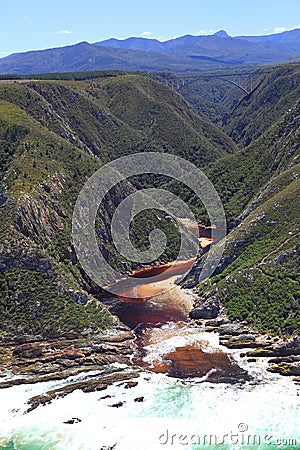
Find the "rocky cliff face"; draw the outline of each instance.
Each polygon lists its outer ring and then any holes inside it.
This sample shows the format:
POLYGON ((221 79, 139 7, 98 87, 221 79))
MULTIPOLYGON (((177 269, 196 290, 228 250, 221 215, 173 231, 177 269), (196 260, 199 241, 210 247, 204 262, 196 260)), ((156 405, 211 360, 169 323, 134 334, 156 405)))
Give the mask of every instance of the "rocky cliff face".
MULTIPOLYGON (((238 151, 232 140, 214 126, 200 119, 182 97, 147 77, 124 75, 87 81, 4 82, 0 84, 0 166, 2 182, 0 201, 0 234, 1 238, 0 277, 0 328, 1 332, 50 335, 54 332, 73 332, 96 334, 101 330, 114 326, 114 319, 99 300, 101 292, 82 271, 71 243, 71 219, 76 198, 85 181, 105 162, 125 154, 138 151, 167 151, 185 158, 205 169, 220 193, 234 230, 229 234, 227 248, 214 277, 198 288, 200 299, 193 315, 211 317, 226 309, 232 319, 246 320, 262 329, 291 333, 299 326, 299 277, 298 273, 299 215, 299 103, 295 103, 266 129, 246 148, 238 151)), ((133 268, 132 264, 119 257, 111 242, 110 223, 114 208, 137 187, 145 186, 136 179, 130 184, 119 185, 107 195, 103 209, 99 209, 96 226, 101 248, 108 248, 108 261, 125 272, 133 268)), ((138 238, 144 246, 156 219, 143 215, 138 225, 138 238)), ((194 286, 206 255, 195 266, 186 286, 194 286)), ((168 258, 172 257, 177 249, 170 244, 168 258)), ((258 107, 259 99, 255 96, 251 111, 258 107)), ((295 92, 294 81, 291 85, 291 99, 295 92)), ((184 192, 187 201, 193 200, 184 192)))
MULTIPOLYGON (((47 336, 54 332, 66 333, 70 331, 96 333, 114 324, 114 319, 100 302, 99 297, 102 291, 83 272, 77 260, 71 241, 71 223, 74 205, 79 192, 87 179, 105 162, 132 151, 168 151, 184 156, 191 155, 192 159, 205 162, 233 151, 235 147, 231 140, 216 128, 197 117, 181 97, 162 85, 144 77, 126 75, 118 77, 102 78, 98 80, 77 82, 63 82, 47 81, 19 83, 5 82, 0 84, 0 166, 2 183, 0 205, 1 210, 0 227, 1 238, 0 277, 1 294, 0 305, 1 314, 0 327, 1 332, 35 333, 47 336)), ((96 226, 100 247, 110 263, 123 272, 132 270, 132 263, 120 258, 111 241, 110 227, 112 215, 117 205, 136 188, 130 183, 121 183, 108 193, 97 215, 96 226)), ((153 227, 156 217, 144 216, 138 220, 138 241, 146 238, 153 227)), ((166 257, 172 256, 174 251, 171 243, 166 257)))
MULTIPOLYGON (((235 225, 227 237, 226 249, 213 277, 208 281, 197 287, 201 299, 195 304, 194 316, 204 310, 216 305, 221 309, 225 307, 231 319, 245 320, 262 331, 290 334, 299 332, 300 320, 299 295, 299 234, 300 230, 299 201, 300 197, 299 132, 299 100, 277 120, 275 114, 274 123, 245 149, 216 163, 209 174, 219 189, 223 187, 224 191, 220 191, 229 217, 235 225)), ((202 256, 183 283, 188 288, 197 285, 206 254, 202 256)))

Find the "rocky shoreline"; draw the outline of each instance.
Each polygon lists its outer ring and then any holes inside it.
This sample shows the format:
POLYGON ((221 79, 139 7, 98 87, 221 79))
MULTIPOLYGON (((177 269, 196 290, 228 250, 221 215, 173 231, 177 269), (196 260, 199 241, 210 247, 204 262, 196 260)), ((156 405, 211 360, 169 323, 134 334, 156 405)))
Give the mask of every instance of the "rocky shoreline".
POLYGON ((114 362, 127 363, 129 360, 128 354, 132 353, 134 335, 126 325, 116 325, 114 328, 95 334, 85 337, 79 334, 73 333, 57 333, 47 337, 21 334, 14 336, 8 334, 0 336, 0 363, 1 371, 10 371, 14 374, 35 375, 45 375, 54 372, 62 372, 69 369, 88 367, 97 367, 114 362))
MULTIPOLYGON (((141 368, 132 366, 131 357, 135 349, 135 335, 129 328, 118 321, 112 329, 102 331, 97 334, 83 336, 76 333, 53 334, 47 337, 21 334, 15 335, 0 335, 0 390, 22 384, 29 384, 70 379, 67 385, 46 392, 32 398, 28 402, 28 412, 57 398, 61 398, 77 389, 87 392, 104 390, 110 385, 116 382, 128 383, 128 388, 138 383, 130 379, 137 378, 141 368), (81 381, 72 378, 84 373, 81 381), (124 366, 112 367, 115 362, 124 366)), ((287 339, 261 334, 252 329, 245 323, 231 323, 221 306, 207 302, 199 306, 195 300, 195 294, 191 291, 180 288, 181 294, 185 296, 189 295, 194 301, 194 308, 190 312, 190 320, 200 326, 203 331, 210 332, 218 332, 220 339, 220 344, 230 349, 241 349, 240 356, 253 362, 262 357, 269 358, 267 371, 285 376, 293 376, 294 382, 300 385, 300 336, 287 339)))
POLYGON ((23 384, 29 385, 44 382, 63 380, 69 381, 66 385, 47 391, 28 400, 26 414, 40 406, 48 404, 55 399, 64 397, 77 389, 87 392, 100 391, 117 382, 124 384, 126 388, 134 387, 138 382, 130 380, 137 378, 141 369, 132 365, 130 359, 135 347, 134 342, 135 336, 129 328, 121 323, 116 323, 112 329, 102 331, 98 333, 84 337, 75 333, 58 333, 48 337, 20 334, 15 336, 7 334, 0 336, 0 390, 23 384), (82 374, 81 378, 75 377, 82 374))
MULTIPOLYGON (((262 334, 252 329, 245 323, 233 323, 227 318, 225 314, 222 314, 213 319, 193 319, 204 331, 211 332, 217 332, 220 337, 220 344, 230 349, 242 349, 240 356, 254 362, 259 358, 269 358, 267 371, 285 376, 292 376, 295 383, 300 385, 300 336, 295 336, 288 338, 284 338, 276 336, 271 336, 267 334, 262 334)), ((190 314, 193 318, 193 313, 190 314)))
POLYGON ((53 390, 35 398, 29 400, 29 411, 40 405, 48 403, 54 398, 61 397, 77 389, 81 389, 85 392, 103 389, 117 381, 127 380, 136 377, 137 368, 132 368, 129 373, 120 368, 111 368, 112 364, 116 363, 128 366, 130 362, 130 356, 134 349, 134 336, 130 329, 124 325, 118 324, 111 329, 103 331, 93 335, 84 337, 75 333, 58 333, 48 337, 20 334, 15 336, 7 334, 0 336, 0 389, 8 388, 17 385, 63 380, 83 373, 88 374, 88 379, 79 382, 75 381, 59 389, 53 390))
MULTIPOLYGON (((130 380, 139 376, 137 371, 126 371, 118 369, 119 370, 110 370, 106 371, 102 374, 98 373, 94 376, 98 379, 89 379, 84 381, 74 382, 66 386, 57 389, 53 389, 42 394, 31 398, 28 402, 29 407, 26 412, 27 413, 35 409, 39 406, 43 406, 50 403, 54 399, 62 398, 78 389, 79 389, 86 393, 105 390, 110 385, 117 382, 126 382, 130 380)), ((130 384, 127 385, 130 387, 130 384)))

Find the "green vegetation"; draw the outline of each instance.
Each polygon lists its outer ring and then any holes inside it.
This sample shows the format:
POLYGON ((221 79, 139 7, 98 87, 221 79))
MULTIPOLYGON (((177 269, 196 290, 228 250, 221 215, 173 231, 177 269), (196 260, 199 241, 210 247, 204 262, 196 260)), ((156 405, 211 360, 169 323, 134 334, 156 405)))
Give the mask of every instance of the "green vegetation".
MULTIPOLYGON (((71 222, 74 205, 82 185, 102 164, 124 155, 142 151, 168 152, 189 160, 205 171, 220 194, 231 226, 236 225, 228 236, 226 251, 215 275, 197 288, 200 296, 209 296, 224 304, 231 319, 244 320, 260 330, 291 335, 299 329, 300 306, 299 271, 299 199, 300 195, 299 136, 300 103, 298 99, 299 64, 270 69, 271 73, 262 75, 259 87, 247 98, 234 99, 233 87, 224 88, 221 81, 209 82, 208 100, 204 98, 205 82, 201 81, 201 97, 195 82, 181 96, 153 78, 164 81, 167 74, 132 74, 116 72, 89 74, 61 74, 40 76, 40 80, 0 81, 0 172, 2 181, 0 227, 0 331, 46 333, 53 331, 94 331, 111 325, 113 319, 99 301, 101 291, 81 270, 71 243, 71 222), (194 107, 207 119, 213 120, 232 136, 240 148, 221 130, 197 115, 184 97, 191 101, 197 97, 194 107), (232 117, 228 118, 228 109, 235 107, 232 117), (213 99, 218 100, 212 109, 213 99)), ((149 177, 133 177, 128 183, 121 183, 109 192, 97 214, 96 229, 100 249, 106 249, 108 261, 118 270, 128 272, 140 266, 120 257, 111 240, 111 218, 118 204, 136 189, 156 186, 169 189, 189 203, 199 220, 208 223, 202 204, 190 190, 166 177, 149 177)), ((163 227, 169 242, 160 262, 171 260, 177 256, 179 243, 176 226, 163 212, 156 210, 138 215, 132 224, 131 235, 133 243, 142 250, 148 249, 151 229, 163 227)))
POLYGON ((279 66, 268 72, 262 74, 257 80, 259 82, 257 88, 249 95, 243 97, 239 104, 224 122, 224 131, 241 147, 247 146, 265 132, 291 108, 293 108, 300 96, 300 87, 299 83, 300 75, 300 64, 288 64, 290 65, 279 66))
MULTIPOLYGON (((221 159, 208 169, 208 174, 221 195, 229 221, 239 224, 228 236, 226 249, 216 274, 209 281, 198 286, 200 297, 205 295, 213 298, 225 305, 231 319, 245 320, 259 330, 279 334, 293 334, 299 330, 300 322, 300 293, 299 284, 300 242, 299 238, 300 228, 300 174, 299 121, 300 105, 298 99, 294 97, 294 77, 296 70, 294 66, 289 86, 290 92, 281 97, 276 97, 280 114, 272 115, 263 100, 261 108, 265 111, 264 115, 269 122, 269 126, 262 124, 259 137, 253 140, 250 145, 234 154, 221 159), (286 111, 282 105, 285 101, 289 107, 286 111)), ((257 106, 258 99, 253 96, 253 104, 249 105, 248 121, 256 120, 256 115, 251 113, 257 106)), ((274 84, 278 83, 278 73, 287 73, 284 67, 274 69, 274 84)), ((261 96, 268 94, 261 92, 261 96)))
POLYGON ((0 330, 8 332, 19 331, 47 334, 53 331, 94 330, 108 326, 112 320, 106 309, 83 291, 84 285, 77 268, 67 263, 70 256, 70 222, 73 206, 81 186, 85 180, 101 163, 65 141, 28 116, 24 111, 8 102, 0 101, 0 139, 2 143, 0 158, 1 172, 7 200, 1 207, 0 226, 1 257, 0 261, 1 311, 0 330), (86 298, 84 303, 79 302, 79 298, 86 298))
MULTIPOLYGON (((221 302, 226 306, 230 320, 246 321, 260 331, 265 331, 275 334, 292 334, 300 328, 300 306, 299 271, 300 257, 299 236, 287 238, 284 245, 276 246, 276 241, 266 232, 261 238, 245 243, 241 241, 230 241, 228 245, 233 245, 236 259, 219 275, 212 278, 209 283, 200 285, 198 289, 200 296, 207 294, 221 302), (241 242, 240 248, 235 247, 241 242)), ((230 251, 225 253, 228 258, 230 251)))
MULTIPOLYGON (((287 111, 294 106, 300 95, 300 68, 299 64, 290 64, 271 68, 267 67, 262 68, 230 69, 227 76, 225 71, 212 71, 205 73, 182 74, 179 79, 185 80, 185 84, 179 91, 191 104, 197 113, 203 118, 216 124, 242 148, 248 145, 266 131, 287 111), (251 84, 251 78, 253 91, 248 95, 240 89, 229 82, 236 82, 250 90, 251 84)), ((176 85, 176 76, 173 81, 176 85)))
POLYGON ((290 109, 264 133, 247 147, 228 157, 225 157, 216 162, 217 163, 208 169, 208 175, 219 192, 226 209, 227 219, 231 221, 238 217, 243 211, 248 204, 272 178, 286 169, 296 164, 299 160, 300 149, 298 144, 300 134, 297 116, 298 118, 300 111, 300 103, 298 102, 290 109))
POLYGON ((15 268, 5 272, 5 275, 0 273, 0 288, 2 293, 0 302, 1 314, 1 331, 8 332, 21 331, 45 335, 55 332, 75 331, 80 332, 85 330, 94 331, 108 327, 112 322, 111 316, 105 308, 95 300, 90 301, 85 305, 78 303, 71 298, 67 294, 60 290, 56 280, 56 275, 53 271, 53 275, 37 270, 25 270, 15 268))
POLYGON ((64 80, 68 81, 69 80, 73 81, 82 80, 88 80, 88 79, 105 77, 106 78, 110 77, 119 76, 128 73, 120 70, 114 70, 110 71, 106 70, 100 71, 78 72, 61 72, 32 74, 28 75, 14 74, 0 74, 0 80, 64 80))
POLYGON ((225 154, 234 152, 236 148, 232 141, 216 127, 200 119, 180 96, 166 87, 150 78, 137 75, 125 75, 113 77, 109 75, 106 79, 102 77, 92 81, 74 82, 70 81, 62 82, 55 81, 0 84, 0 98, 14 103, 55 133, 75 144, 79 148, 98 156, 105 162, 133 152, 148 151, 162 151, 177 154, 195 163, 201 167, 225 154))
MULTIPOLYGON (((105 162, 132 151, 169 151, 187 157, 202 164, 235 150, 234 144, 219 130, 196 116, 182 98, 148 77, 115 73, 101 74, 94 80, 73 81, 78 77, 65 76, 66 81, 52 80, 12 82, 6 81, 0 84, 0 166, 3 190, 5 194, 1 208, 0 228, 1 244, 0 272, 1 276, 0 330, 48 333, 52 331, 89 330, 93 331, 110 325, 112 318, 91 293, 100 291, 82 272, 71 244, 71 220, 76 199, 85 181, 105 162)), ((139 267, 119 256, 111 240, 110 229, 111 218, 116 207, 135 188, 129 183, 122 183, 107 195, 97 216, 96 225, 101 249, 106 249, 108 261, 122 272, 139 267)), ((174 259, 178 252, 178 235, 173 223, 165 218, 163 212, 140 214, 134 221, 133 241, 138 248, 148 249, 150 231, 163 223, 168 238, 168 246, 161 258, 161 262, 174 259)))

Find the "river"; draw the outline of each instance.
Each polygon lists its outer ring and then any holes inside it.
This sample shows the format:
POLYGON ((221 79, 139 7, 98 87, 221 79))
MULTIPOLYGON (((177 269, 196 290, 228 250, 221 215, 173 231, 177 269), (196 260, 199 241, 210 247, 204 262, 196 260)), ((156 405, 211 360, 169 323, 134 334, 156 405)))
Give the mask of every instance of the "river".
MULTIPOLYGON (((88 379, 91 374, 87 373, 78 375, 66 380, 53 381, 29 385, 21 385, 0 390, 0 448, 8 450, 96 450, 114 448, 118 450, 128 450, 187 449, 191 450, 210 449, 300 449, 300 433, 299 424, 300 414, 299 389, 290 378, 267 372, 267 361, 264 357, 251 362, 240 356, 241 350, 229 350, 219 344, 219 335, 215 332, 206 332, 187 318, 193 299, 190 294, 174 285, 174 280, 185 271, 185 262, 173 267, 166 280, 163 276, 163 267, 148 270, 148 275, 161 273, 161 280, 154 284, 150 282, 139 286, 139 295, 143 292, 143 298, 135 298, 136 292, 127 292, 128 297, 119 298, 113 312, 134 331, 136 338, 136 349, 131 362, 143 368, 135 384, 129 390, 125 383, 115 383, 102 392, 83 393, 79 390, 24 415, 27 399, 76 380, 88 379), (71 425, 63 423, 72 418, 80 418, 80 422, 71 425), (118 408, 111 405, 120 404, 118 408)), ((144 271, 134 275, 146 276, 144 271)), ((209 237, 205 244, 210 244, 209 237)))
MULTIPOLYGON (((242 369, 224 352, 217 347, 213 348, 203 337, 199 338, 199 327, 191 323, 188 317, 188 312, 192 309, 193 295, 183 290, 175 284, 175 280, 181 275, 186 273, 187 269, 190 265, 190 261, 178 262, 170 268, 168 264, 160 266, 137 271, 133 274, 136 278, 155 277, 161 279, 154 283, 150 282, 136 287, 123 293, 126 297, 120 295, 120 300, 112 310, 120 319, 134 331, 136 338, 136 352, 133 359, 134 363, 150 371, 157 373, 164 373, 170 376, 182 379, 193 377, 205 377, 207 381, 232 383, 243 382, 249 378, 246 372, 242 369), (168 275, 166 279, 163 272, 168 268, 168 275)), ((203 248, 210 245, 212 239, 206 238, 202 242, 203 248)))

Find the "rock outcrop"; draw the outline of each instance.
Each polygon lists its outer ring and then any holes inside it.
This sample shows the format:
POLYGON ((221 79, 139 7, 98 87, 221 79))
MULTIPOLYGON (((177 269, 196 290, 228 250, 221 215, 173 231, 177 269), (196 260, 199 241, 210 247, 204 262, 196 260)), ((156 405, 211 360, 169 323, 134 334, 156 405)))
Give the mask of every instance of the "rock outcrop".
MULTIPOLYGON (((132 371, 130 372, 126 372, 99 376, 99 379, 72 383, 66 386, 56 389, 48 391, 44 394, 33 397, 28 401, 29 408, 27 409, 27 413, 35 409, 39 406, 43 406, 50 403, 53 399, 62 398, 78 389, 79 389, 86 393, 105 390, 108 386, 119 381, 127 380, 132 378, 136 378, 139 376, 138 373, 132 371)), ((123 405, 123 402, 119 402, 119 403, 111 405, 112 406, 119 407, 123 405)))
POLYGON ((29 335, 1 335, 0 340, 0 365, 1 371, 10 371, 19 376, 30 375, 30 378, 16 378, 0 383, 0 389, 23 383, 28 384, 67 378, 72 373, 97 369, 104 366, 115 362, 127 364, 134 347, 133 341, 134 335, 127 327, 119 325, 110 330, 104 331, 99 334, 86 337, 70 333, 59 334, 48 337, 29 335))

